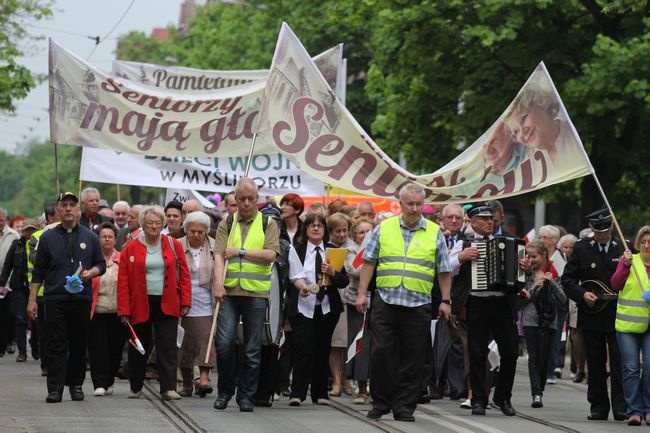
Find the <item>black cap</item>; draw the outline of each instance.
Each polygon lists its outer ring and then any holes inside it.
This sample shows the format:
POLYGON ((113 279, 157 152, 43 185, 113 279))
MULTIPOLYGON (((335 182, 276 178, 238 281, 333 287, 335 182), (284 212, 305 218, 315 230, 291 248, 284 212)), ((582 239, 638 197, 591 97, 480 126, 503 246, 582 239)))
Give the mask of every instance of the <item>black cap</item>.
POLYGON ((258 210, 264 215, 275 219, 281 219, 281 211, 279 207, 271 203, 267 203, 258 210))
POLYGON ((79 201, 76 195, 71 192, 64 192, 60 193, 57 200, 57 204, 63 200, 66 199, 70 198, 76 203, 80 202, 79 201))
POLYGON ((603 232, 607 231, 611 228, 612 224, 612 217, 607 209, 601 209, 590 214, 585 217, 588 222, 590 227, 596 232, 603 232))
POLYGON ((475 216, 479 216, 492 217, 493 215, 492 209, 490 205, 486 202, 478 202, 473 204, 471 208, 467 212, 468 218, 472 218, 475 216))

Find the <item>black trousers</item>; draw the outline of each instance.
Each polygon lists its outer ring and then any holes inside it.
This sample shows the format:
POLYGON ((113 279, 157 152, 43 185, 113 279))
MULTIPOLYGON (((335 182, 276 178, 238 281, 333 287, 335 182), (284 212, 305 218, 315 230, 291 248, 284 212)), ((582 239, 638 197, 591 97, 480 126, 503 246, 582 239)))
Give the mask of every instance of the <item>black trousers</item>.
POLYGON ((14 336, 19 354, 26 354, 27 338, 26 339, 27 329, 27 313, 26 309, 28 301, 28 292, 16 290, 12 292, 12 302, 11 309, 14 320, 14 336))
POLYGON ((272 402, 272 398, 275 390, 278 377, 276 373, 278 369, 278 346, 272 344, 270 345, 262 345, 261 353, 258 386, 254 397, 255 403, 263 403, 272 402))
POLYGON ((531 387, 531 392, 532 396, 538 395, 542 395, 545 388, 551 341, 554 337, 556 331, 552 329, 524 326, 524 332, 528 354, 528 368, 531 387))
POLYGON ((331 341, 334 330, 339 319, 340 313, 330 313, 323 315, 320 306, 315 306, 313 318, 309 319, 300 313, 289 318, 292 327, 294 347, 293 358, 293 378, 291 386, 291 398, 299 398, 303 402, 306 398, 308 388, 311 384, 311 398, 314 403, 319 399, 328 399, 329 358, 331 347, 331 341))
POLYGON ((145 349, 144 356, 131 346, 129 348, 128 358, 129 366, 129 378, 131 390, 135 392, 140 391, 143 387, 147 361, 153 348, 152 341, 152 331, 154 335, 154 340, 156 348, 160 386, 160 393, 172 390, 176 391, 177 387, 176 380, 178 349, 176 345, 178 318, 164 314, 161 309, 161 296, 155 296, 149 295, 148 300, 150 313, 148 321, 133 326, 134 330, 145 349))
POLYGON ((12 331, 13 323, 11 315, 12 315, 11 307, 12 303, 12 297, 13 293, 9 292, 3 299, 0 299, 0 352, 3 356, 9 344, 10 345, 12 341, 12 336, 14 332, 12 331))
POLYGON ((374 408, 387 413, 392 410, 394 414, 412 414, 415 410, 421 391, 424 377, 422 367, 425 361, 425 354, 430 341, 426 334, 430 334, 431 304, 411 308, 384 303, 379 294, 375 293, 372 298, 372 314, 371 318, 372 336, 370 390, 374 408))
POLYGON ((609 414, 610 402, 608 396, 606 363, 608 351, 611 383, 611 406, 613 414, 626 412, 626 405, 623 394, 622 385, 622 374, 621 357, 615 332, 604 332, 584 330, 584 337, 588 370, 588 390, 587 394, 588 400, 591 405, 591 413, 609 414))
POLYGON ((46 325, 48 329, 49 340, 47 346, 47 359, 48 371, 47 382, 48 392, 62 391, 65 386, 81 386, 84 382, 86 370, 86 360, 87 338, 91 303, 80 301, 59 301, 45 300, 46 325))
POLYGON ((41 370, 45 371, 47 368, 47 348, 49 339, 49 335, 46 323, 45 304, 44 298, 42 296, 38 296, 36 301, 39 313, 37 317, 37 325, 38 341, 40 357, 40 364, 41 370))
POLYGON ((100 387, 105 388, 113 386, 116 373, 120 365, 123 347, 127 337, 127 328, 121 324, 119 319, 116 313, 95 313, 90 323, 88 349, 91 371, 91 378, 95 389, 100 387))
POLYGON ((469 296, 467 314, 468 336, 468 347, 470 367, 470 380, 473 396, 472 404, 487 405, 489 392, 486 381, 486 367, 490 336, 496 341, 500 356, 500 364, 493 399, 498 402, 511 399, 518 354, 518 341, 516 327, 512 312, 508 300, 504 297, 483 297, 469 296))

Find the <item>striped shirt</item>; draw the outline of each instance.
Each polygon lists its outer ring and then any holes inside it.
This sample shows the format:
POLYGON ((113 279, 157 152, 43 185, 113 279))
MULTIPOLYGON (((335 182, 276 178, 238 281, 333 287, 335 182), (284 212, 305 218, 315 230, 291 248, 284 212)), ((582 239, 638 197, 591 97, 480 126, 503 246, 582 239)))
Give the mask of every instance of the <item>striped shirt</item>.
MULTIPOLYGON (((378 287, 378 291, 384 303, 407 307, 417 307, 431 302, 431 295, 417 292, 406 289, 403 285, 396 288, 384 288, 378 287)), ((441 229, 437 235, 436 246, 436 259, 435 264, 437 273, 443 273, 451 271, 447 249, 446 241, 441 229)), ((380 246, 379 243, 379 225, 373 230, 362 259, 375 262, 378 260, 380 246)), ((399 216, 400 230, 404 239, 405 248, 404 252, 405 256, 411 241, 418 230, 426 230, 426 221, 423 216, 416 227, 412 229, 405 226, 401 216, 399 216)))

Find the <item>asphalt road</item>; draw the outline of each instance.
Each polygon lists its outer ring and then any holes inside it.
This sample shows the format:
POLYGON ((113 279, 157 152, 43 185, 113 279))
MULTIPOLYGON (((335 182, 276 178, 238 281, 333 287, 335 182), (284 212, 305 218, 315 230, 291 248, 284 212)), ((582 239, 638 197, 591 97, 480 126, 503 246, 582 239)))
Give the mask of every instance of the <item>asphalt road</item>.
POLYGON ((469 410, 461 409, 458 402, 445 399, 418 406, 415 423, 396 422, 389 414, 379 421, 366 420, 365 415, 371 406, 353 406, 351 397, 333 398, 333 404, 329 407, 306 404, 298 408, 290 407, 286 398, 274 403, 272 408, 256 408, 254 413, 240 413, 233 400, 225 412, 212 409, 213 398, 185 398, 173 403, 159 402, 156 382, 146 384, 144 397, 137 400, 127 399, 128 381, 117 380, 113 396, 93 397, 89 373, 84 388, 87 398, 82 402, 72 402, 66 389, 63 402, 58 404, 46 404, 44 400, 46 395, 45 379, 40 376, 39 363, 30 358, 27 363, 15 363, 15 355, 5 355, 0 361, 0 432, 55 432, 76 433, 97 432, 116 433, 120 432, 155 433, 200 432, 300 433, 393 432, 455 432, 459 433, 478 432, 494 433, 509 432, 618 432, 628 428, 625 423, 612 421, 587 422, 586 384, 572 384, 568 378, 558 380, 558 384, 547 386, 543 409, 530 408, 530 391, 525 358, 520 358, 512 402, 519 415, 505 418, 496 408, 489 409, 486 416, 472 416, 469 410))

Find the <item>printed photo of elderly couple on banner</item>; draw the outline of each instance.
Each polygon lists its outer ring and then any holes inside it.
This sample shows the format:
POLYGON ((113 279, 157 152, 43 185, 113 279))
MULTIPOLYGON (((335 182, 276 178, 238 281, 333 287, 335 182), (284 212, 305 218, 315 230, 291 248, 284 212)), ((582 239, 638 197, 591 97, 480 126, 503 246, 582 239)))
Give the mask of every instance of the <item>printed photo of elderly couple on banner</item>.
POLYGON ((158 156, 225 157, 246 155, 254 132, 258 134, 253 154, 281 153, 298 165, 302 171, 328 184, 363 194, 396 199, 401 185, 412 181, 424 185, 428 202, 468 202, 517 195, 590 174, 593 170, 577 133, 543 63, 539 64, 511 103, 493 125, 469 147, 446 165, 430 174, 418 175, 408 172, 387 156, 361 127, 337 96, 333 77, 341 76, 337 70, 326 78, 289 27, 285 22, 281 29, 271 67, 266 78, 227 88, 214 88, 186 91, 166 78, 154 77, 155 65, 143 66, 124 73, 127 65, 122 65, 121 74, 104 74, 51 41, 50 51, 51 140, 56 143, 89 146, 123 152, 158 156), (138 74, 157 80, 158 87, 135 81, 138 74), (82 79, 89 70, 93 76, 93 91, 82 79), (67 102, 63 109, 56 103, 61 101, 67 102))

